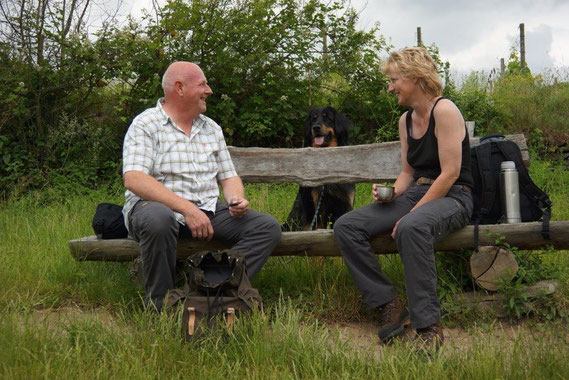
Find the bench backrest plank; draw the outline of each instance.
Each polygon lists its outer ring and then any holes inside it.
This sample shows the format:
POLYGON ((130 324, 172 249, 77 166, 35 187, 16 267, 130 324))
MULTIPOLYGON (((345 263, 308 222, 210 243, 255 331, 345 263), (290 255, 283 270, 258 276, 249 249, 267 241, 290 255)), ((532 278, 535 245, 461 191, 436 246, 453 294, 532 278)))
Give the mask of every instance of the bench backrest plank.
MULTIPOLYGON (((315 186, 327 183, 352 183, 394 181, 401 170, 400 147, 400 141, 392 142, 325 148, 251 148, 229 147, 237 171, 244 182, 255 183, 296 183, 306 186, 315 186)), ((509 140, 514 141, 520 148, 525 165, 529 167, 529 154, 526 141, 523 134, 505 136, 509 140)), ((476 137, 470 140, 471 145, 478 143, 480 138, 476 137)))

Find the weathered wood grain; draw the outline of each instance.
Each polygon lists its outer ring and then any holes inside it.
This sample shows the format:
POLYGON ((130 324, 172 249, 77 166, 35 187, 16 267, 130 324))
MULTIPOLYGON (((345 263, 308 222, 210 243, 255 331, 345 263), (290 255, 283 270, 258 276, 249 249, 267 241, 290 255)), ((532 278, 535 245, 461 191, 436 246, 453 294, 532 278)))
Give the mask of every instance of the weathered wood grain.
MULTIPOLYGON (((472 309, 482 313, 493 313, 490 315, 497 317, 507 317, 507 312, 504 306, 507 300, 506 295, 499 293, 488 293, 484 291, 476 291, 465 293, 459 292, 453 296, 456 303, 472 309)), ((524 287, 520 290, 520 298, 525 298, 528 302, 524 302, 524 306, 530 310, 535 307, 531 303, 531 299, 547 296, 551 295, 557 291, 559 284, 557 280, 542 280, 530 286, 524 287)))
MULTIPOLYGON (((490 225, 480 226, 480 245, 493 245, 498 237, 503 236, 509 244, 523 250, 541 249, 547 246, 565 250, 569 249, 569 221, 556 221, 550 223, 551 240, 543 240, 541 234, 542 222, 512 224, 490 225)), ((69 241, 69 247, 72 255, 76 260, 97 261, 130 261, 139 255, 139 246, 135 241, 127 239, 105 240, 99 240, 94 236, 69 241)), ((301 232, 285 232, 272 256, 292 256, 296 255, 315 256, 341 256, 331 229, 301 232)), ((473 232, 473 226, 467 226, 436 243, 436 251, 457 251, 461 249, 472 249, 474 245, 473 232)), ((184 258, 195 252, 203 250, 212 250, 230 248, 229 245, 225 245, 218 242, 207 242, 187 239, 178 241, 178 258, 184 258)), ((394 241, 388 233, 377 237, 372 242, 372 246, 377 254, 396 253, 396 246, 394 241)))
MULTIPOLYGON (((273 149, 267 148, 245 148, 229 147, 236 169, 244 182, 279 183, 296 183, 307 186, 314 186, 326 183, 348 183, 393 181, 400 172, 400 142, 389 142, 384 143, 328 148, 273 149)), ((535 249, 547 244, 559 249, 569 249, 569 222, 553 222, 551 226, 553 240, 545 242, 541 239, 540 231, 541 223, 526 223, 517 225, 503 225, 483 226, 493 233, 506 236, 508 241, 521 249, 535 249)), ((108 261, 129 261, 139 255, 138 243, 128 239, 110 240, 98 240, 92 236, 69 241, 69 246, 72 254, 77 260, 108 261)), ((272 255, 340 256, 340 253, 331 230, 319 230, 317 231, 284 233, 281 241, 272 255)), ((473 236, 472 227, 467 227, 438 242, 436 248, 440 251, 454 251, 464 248, 473 248, 473 236)), ((183 258, 196 251, 230 248, 220 243, 186 240, 181 240, 178 245, 178 257, 183 258)), ((377 253, 391 253, 396 251, 395 243, 388 234, 373 239, 372 245, 377 253)), ((505 136, 510 140, 516 142, 520 148, 524 162, 528 167, 529 155, 523 134, 505 136)), ((488 238, 481 232, 480 244, 492 244, 496 237, 488 238)), ((479 138, 471 138, 470 144, 478 144, 479 138)))
MULTIPOLYGON (((315 186, 327 183, 354 183, 391 181, 395 180, 401 169, 400 148, 400 142, 392 142, 325 148, 300 148, 296 149, 278 148, 249 148, 229 147, 230 152, 237 171, 244 182, 255 183, 296 183, 306 186, 315 186)), ((507 135, 506 138, 517 143, 521 150, 524 163, 529 167, 529 155, 526 142, 523 134, 507 135)), ((475 137, 470 140, 471 145, 479 142, 479 138, 475 137)))
POLYGON ((518 272, 519 267, 515 256, 511 250, 507 250, 503 248, 494 246, 481 246, 478 251, 472 254, 470 258, 470 272, 477 285, 484 289, 492 291, 496 291, 499 287, 500 281, 505 281, 510 282, 518 272))

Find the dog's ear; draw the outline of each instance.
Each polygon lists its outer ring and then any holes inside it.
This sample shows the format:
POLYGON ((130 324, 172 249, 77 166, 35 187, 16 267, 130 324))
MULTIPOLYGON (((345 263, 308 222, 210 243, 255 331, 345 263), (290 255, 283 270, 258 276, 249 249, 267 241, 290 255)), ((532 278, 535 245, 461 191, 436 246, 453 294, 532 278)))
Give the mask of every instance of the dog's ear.
POLYGON ((307 116, 306 118, 304 132, 304 147, 310 147, 312 144, 312 122, 311 117, 314 110, 310 110, 312 111, 309 111, 307 116))
POLYGON ((349 133, 350 123, 349 119, 340 112, 335 109, 335 122, 336 136, 339 146, 349 145, 349 133))

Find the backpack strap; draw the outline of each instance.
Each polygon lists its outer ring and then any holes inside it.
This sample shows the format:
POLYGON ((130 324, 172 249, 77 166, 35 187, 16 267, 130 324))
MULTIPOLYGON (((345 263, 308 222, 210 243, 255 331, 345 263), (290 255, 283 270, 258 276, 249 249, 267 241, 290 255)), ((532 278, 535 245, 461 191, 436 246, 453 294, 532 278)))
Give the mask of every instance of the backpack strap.
MULTIPOLYGON (((491 154, 491 145, 488 143, 482 143, 475 147, 471 148, 474 152, 481 181, 481 189, 479 209, 474 211, 473 222, 474 220, 474 251, 478 253, 479 241, 479 225, 482 218, 483 217, 490 212, 495 198, 496 187, 493 178, 490 160, 491 154)), ((491 137, 499 137, 493 135, 491 137)))
POLYGON ((480 144, 481 144, 487 140, 491 141, 492 140, 501 139, 505 139, 505 137, 504 135, 499 133, 495 133, 495 134, 486 135, 486 136, 480 138, 479 143, 480 144))
POLYGON ((474 222, 474 252, 478 252, 479 248, 479 230, 480 216, 477 216, 477 217, 474 222))
MULTIPOLYGON (((517 166, 520 190, 524 192, 537 202, 537 206, 543 211, 542 224, 542 235, 544 239, 550 239, 549 227, 549 223, 551 216, 551 211, 552 203, 547 194, 543 191, 532 181, 527 168, 523 165, 517 166)), ((497 144, 498 147, 507 160, 516 162, 523 162, 520 150, 513 141, 511 144, 497 144)))
POLYGON ((213 311, 215 307, 222 308, 223 306, 223 297, 222 286, 218 286, 215 290, 215 295, 213 296, 213 300, 210 304, 210 289, 206 287, 207 307, 207 312, 208 320, 214 314, 213 311))
POLYGON ((474 149, 476 157, 478 163, 479 173, 481 179, 482 185, 481 200, 479 213, 481 217, 489 213, 495 200, 496 187, 493 178, 494 178, 490 161, 491 155, 491 144, 482 144, 474 149))

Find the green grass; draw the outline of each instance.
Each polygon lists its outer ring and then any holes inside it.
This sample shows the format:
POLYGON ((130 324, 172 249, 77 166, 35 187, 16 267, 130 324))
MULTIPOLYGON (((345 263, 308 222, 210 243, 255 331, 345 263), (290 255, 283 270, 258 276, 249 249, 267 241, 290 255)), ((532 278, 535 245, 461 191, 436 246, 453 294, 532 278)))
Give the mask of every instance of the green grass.
POLYGON ((363 347, 356 347, 340 335, 338 331, 324 326, 317 320, 308 321, 290 302, 281 302, 273 305, 269 311, 271 318, 258 315, 249 320, 239 320, 234 336, 227 337, 215 332, 198 342, 182 343, 179 337, 178 319, 174 316, 156 315, 140 311, 115 313, 112 318, 99 317, 40 320, 37 315, 22 312, 5 314, 0 326, 3 343, 0 347, 0 372, 3 378, 15 379, 44 378, 187 378, 194 377, 218 379, 225 378, 279 379, 314 378, 439 378, 443 379, 468 378, 503 378, 507 379, 528 378, 562 378, 569 372, 567 336, 554 331, 531 333, 527 330, 512 338, 498 334, 502 339, 487 340, 489 335, 479 330, 472 330, 468 346, 446 344, 438 355, 431 357, 416 354, 403 345, 379 348, 373 343, 363 347))
MULTIPOLYGON (((90 224, 96 205, 101 201, 122 202, 121 190, 106 190, 62 200, 38 193, 0 205, 0 377, 8 379, 31 378, 172 378, 198 376, 206 378, 359 378, 415 378, 422 377, 451 378, 562 378, 569 372, 569 331, 564 321, 554 317, 550 322, 544 315, 532 316, 524 325, 530 324, 516 338, 496 338, 493 316, 465 309, 451 297, 467 288, 469 280, 462 264, 469 253, 438 255, 439 285, 445 325, 466 328, 467 343, 451 339, 438 357, 418 357, 405 346, 379 347, 374 337, 353 338, 336 328, 345 324, 370 325, 374 317, 362 307, 358 293, 341 258, 316 259, 304 257, 271 258, 253 283, 265 299, 266 316, 256 315, 249 320, 239 319, 235 337, 226 338, 215 332, 199 342, 183 343, 180 338, 179 314, 157 316, 144 310, 140 289, 132 283, 127 272, 128 264, 93 262, 76 262, 69 253, 66 241, 93 233, 90 224)), ((533 162, 532 175, 538 184, 547 190, 554 202, 554 220, 569 220, 568 173, 561 165, 545 162, 533 162)), ((297 187, 293 185, 247 185, 248 196, 255 209, 267 212, 284 221, 293 202, 297 187)), ((542 273, 552 274, 560 280, 561 288, 549 305, 561 311, 568 311, 569 255, 564 252, 534 252, 540 259, 530 263, 537 277, 542 273), (544 265, 556 271, 543 271, 544 265)), ((399 294, 405 298, 402 264, 397 254, 379 257, 385 272, 393 281, 399 294)), ((370 184, 357 185, 356 208, 370 201, 370 184)))

